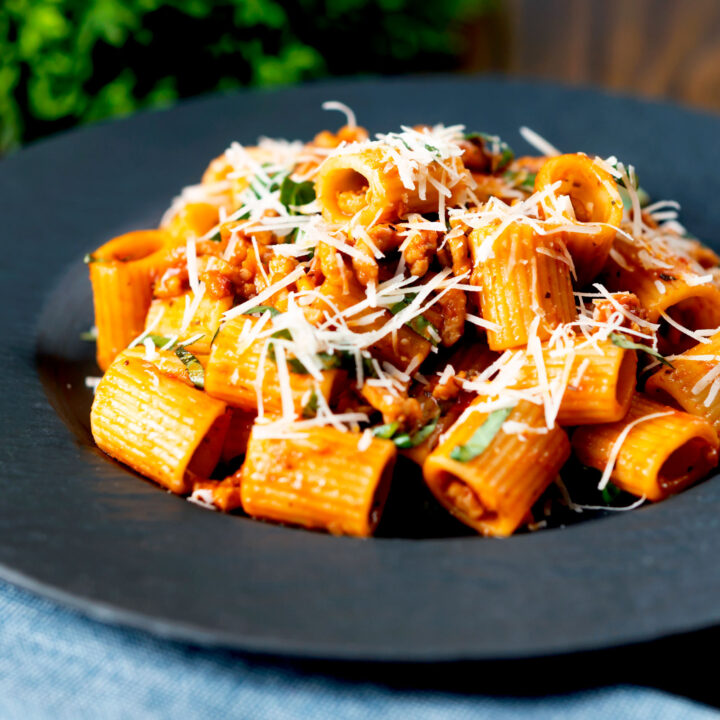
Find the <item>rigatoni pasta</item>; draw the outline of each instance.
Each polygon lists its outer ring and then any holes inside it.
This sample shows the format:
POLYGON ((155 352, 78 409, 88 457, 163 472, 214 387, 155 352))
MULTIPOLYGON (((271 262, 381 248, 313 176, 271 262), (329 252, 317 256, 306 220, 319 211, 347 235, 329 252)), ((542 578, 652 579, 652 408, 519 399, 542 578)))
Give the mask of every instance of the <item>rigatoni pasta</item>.
POLYGON ((567 509, 630 509, 646 501, 660 501, 705 477, 717 465, 720 418, 720 260, 678 224, 676 204, 663 200, 644 207, 634 168, 617 161, 575 153, 518 158, 498 136, 466 131, 462 125, 406 128, 370 138, 346 108, 348 124, 335 133, 324 130, 308 143, 262 139, 252 148, 234 143, 208 166, 200 184, 182 192, 162 218, 159 229, 121 235, 88 256, 95 305, 98 363, 105 373, 97 388, 91 415, 92 432, 100 449, 166 488, 202 506, 272 522, 359 537, 375 534, 389 493, 394 507, 408 508, 406 493, 426 494, 472 532, 498 538, 550 524, 567 509), (396 459, 403 474, 415 472, 415 482, 393 483, 396 459))
POLYGON ((577 430, 573 437, 573 447, 580 461, 591 467, 608 472, 615 485, 633 494, 657 501, 683 489, 702 477, 718 463, 718 437, 710 422, 649 400, 640 394, 636 394, 627 415, 620 421, 597 426, 586 426, 577 430))

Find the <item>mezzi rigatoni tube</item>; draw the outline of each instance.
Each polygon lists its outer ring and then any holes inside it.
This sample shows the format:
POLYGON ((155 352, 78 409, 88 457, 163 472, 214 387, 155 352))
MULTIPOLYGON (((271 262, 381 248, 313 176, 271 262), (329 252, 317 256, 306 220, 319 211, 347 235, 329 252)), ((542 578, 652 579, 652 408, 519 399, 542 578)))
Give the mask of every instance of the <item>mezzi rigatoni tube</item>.
POLYGON ((655 402, 638 393, 633 398, 629 411, 623 419, 614 423, 581 426, 573 434, 572 445, 576 455, 583 464, 605 472, 610 469, 609 479, 621 489, 637 496, 643 496, 649 500, 658 501, 689 486, 707 474, 718 463, 718 436, 710 423, 700 418, 655 402))
MULTIPOLYGON (((583 335, 574 338, 569 348, 550 348, 544 343, 542 350, 542 361, 548 381, 551 385, 565 379, 564 390, 557 414, 557 422, 562 425, 569 426, 619 421, 627 413, 636 385, 637 356, 634 350, 618 347, 609 340, 587 341, 583 335)), ((538 383, 538 370, 533 358, 529 356, 514 387, 519 388, 537 387, 538 383)))
POLYGON ((538 316, 537 336, 544 341, 558 325, 571 322, 576 316, 576 308, 571 279, 571 269, 565 256, 562 242, 557 236, 538 234, 529 224, 511 223, 492 240, 492 251, 487 255, 486 244, 499 228, 496 222, 473 230, 468 237, 474 265, 470 282, 480 288, 479 295, 483 318, 493 325, 487 331, 487 343, 492 350, 502 350, 527 345, 530 327, 538 316))
MULTIPOLYGON (((270 343, 266 348, 266 339, 257 339, 249 343, 244 340, 259 321, 257 317, 240 315, 225 322, 213 341, 205 376, 205 389, 208 394, 226 402, 234 407, 249 411, 258 411, 258 394, 262 399, 264 412, 274 413, 282 411, 282 395, 277 363, 270 343)), ((322 370, 320 382, 307 372, 293 372, 293 365, 288 365, 288 380, 295 412, 300 414, 314 392, 320 393, 328 403, 345 373, 338 369, 322 370)))
POLYGON ((103 371, 107 368, 118 353, 127 347, 143 331, 147 312, 151 304, 153 279, 157 277, 168 261, 168 249, 173 241, 169 234, 160 230, 146 230, 127 233, 112 240, 100 247, 88 257, 90 280, 92 285, 97 333, 97 363, 103 371))
POLYGON ((311 528, 322 529, 334 534, 368 536, 373 533, 380 519, 389 488, 396 454, 396 447, 391 441, 374 437, 360 450, 361 434, 340 431, 330 427, 317 427, 301 431, 297 436, 289 438, 265 439, 261 436, 262 428, 256 427, 251 435, 241 476, 241 496, 243 509, 251 516, 311 528))
POLYGON ((709 338, 709 343, 700 343, 680 355, 672 356, 672 367, 661 366, 647 381, 645 391, 649 397, 660 402, 676 406, 691 414, 703 418, 712 424, 716 431, 720 433, 720 366, 720 332, 709 338))
POLYGON ((574 153, 548 158, 537 174, 535 181, 535 191, 540 192, 559 183, 558 188, 543 201, 544 209, 552 216, 566 214, 560 209, 559 198, 564 196, 570 199, 572 210, 570 221, 579 224, 578 232, 564 231, 562 237, 574 262, 578 285, 583 286, 595 278, 602 269, 611 249, 623 217, 623 203, 614 178, 595 160, 582 153, 574 153))
MULTIPOLYGON (((545 427, 543 406, 522 400, 502 418, 503 424, 492 436, 486 448, 474 457, 458 455, 458 448, 467 450, 491 420, 492 416, 479 410, 467 412, 452 426, 439 446, 428 456, 423 465, 423 473, 426 483, 440 503, 462 522, 486 536, 509 536, 517 529, 535 502, 555 478, 570 454, 570 443, 564 430, 557 426, 550 430, 545 427)), ((480 395, 470 407, 484 404, 488 400, 480 395)))
POLYGON ((108 369, 97 387, 91 413, 91 430, 96 443, 104 452, 172 491, 181 494, 189 492, 192 487, 192 474, 207 476, 212 472, 220 456, 229 419, 225 403, 215 399, 179 380, 166 376, 153 364, 128 351, 119 355, 108 369))
POLYGON ((332 223, 345 223, 356 216, 364 226, 374 222, 394 221, 413 213, 437 212, 441 193, 448 192, 445 203, 449 207, 460 201, 466 191, 468 174, 460 158, 456 157, 430 163, 422 172, 426 178, 418 178, 411 189, 404 183, 396 163, 391 162, 387 150, 380 144, 354 152, 344 152, 329 158, 320 166, 316 180, 317 199, 326 220, 332 223))

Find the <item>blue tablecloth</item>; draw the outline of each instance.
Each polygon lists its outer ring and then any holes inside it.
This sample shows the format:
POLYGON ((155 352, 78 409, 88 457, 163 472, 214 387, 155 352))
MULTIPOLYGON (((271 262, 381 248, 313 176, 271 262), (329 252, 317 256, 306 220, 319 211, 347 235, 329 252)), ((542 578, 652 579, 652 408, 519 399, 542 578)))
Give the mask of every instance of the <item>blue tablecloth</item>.
POLYGON ((543 698, 501 698, 423 690, 399 690, 366 682, 353 682, 291 668, 246 660, 234 653, 198 649, 180 644, 162 641, 142 633, 103 625, 0 581, 0 719, 5 720, 44 718, 60 719, 167 718, 182 720, 197 718, 250 718, 262 720, 363 720, 370 717, 391 720, 457 720, 472 719, 595 720, 701 720, 718 717, 717 711, 682 698, 640 687, 618 686, 543 698))

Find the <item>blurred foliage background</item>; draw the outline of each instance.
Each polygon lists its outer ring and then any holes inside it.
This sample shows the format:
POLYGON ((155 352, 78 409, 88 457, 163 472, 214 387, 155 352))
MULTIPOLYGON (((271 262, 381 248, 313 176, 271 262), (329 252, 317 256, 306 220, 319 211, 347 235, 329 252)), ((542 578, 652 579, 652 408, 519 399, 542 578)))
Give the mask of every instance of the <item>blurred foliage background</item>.
POLYGON ((643 95, 668 98, 720 111, 720 1, 709 0, 0 0, 0 153, 44 135, 81 123, 127 114, 139 108, 165 106, 181 98, 245 85, 266 86, 288 84, 332 75, 395 74, 440 71, 491 71, 601 87, 643 95))
POLYGON ((332 75, 417 72, 456 69, 465 53, 466 24, 492 11, 499 3, 491 0, 0 0, 0 152, 72 125, 130 113, 138 108, 164 106, 179 98, 246 85, 272 86, 332 75))

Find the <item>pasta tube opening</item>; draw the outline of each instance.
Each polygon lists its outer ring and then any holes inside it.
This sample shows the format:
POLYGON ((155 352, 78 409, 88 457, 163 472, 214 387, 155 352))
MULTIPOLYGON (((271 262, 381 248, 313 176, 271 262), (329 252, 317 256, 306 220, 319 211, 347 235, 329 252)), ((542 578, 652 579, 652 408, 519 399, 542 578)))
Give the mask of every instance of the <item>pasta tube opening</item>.
POLYGON ((622 218, 622 201, 613 178, 588 157, 581 153, 558 156, 548 159, 537 174, 535 185, 537 191, 559 182, 559 186, 555 192, 556 196, 563 195, 569 197, 576 219, 583 223, 609 223, 618 227, 622 218))
MULTIPOLYGON (((615 389, 615 394, 618 408, 622 408, 626 412, 630 404, 634 391, 635 393, 636 380, 637 358, 634 352, 625 352, 622 358, 615 389)), ((618 419, 624 415, 624 411, 622 413, 618 419)))
POLYGON ((717 463, 717 450, 703 437, 693 437, 672 452, 663 463, 658 472, 658 483, 661 489, 669 494, 677 491, 692 484, 708 473, 717 463))
POLYGON ((623 490, 651 501, 660 501, 694 483, 716 465, 718 460, 718 437, 711 425, 702 419, 660 404, 635 393, 628 414, 619 422, 580 427, 574 433, 572 443, 577 457, 581 463, 609 474, 610 480, 623 490))
POLYGON ((165 249, 169 237, 163 232, 157 231, 138 231, 122 235, 101 246, 92 256, 95 261, 129 263, 143 260, 165 249))
POLYGON ((716 304, 715 297, 716 289, 709 286, 689 287, 686 296, 673 304, 669 304, 664 307, 661 300, 658 306, 658 319, 660 326, 658 331, 659 349, 662 354, 683 352, 696 345, 698 341, 676 326, 678 325, 691 332, 708 329, 714 329, 720 325, 720 305, 716 304), (712 296, 705 296, 706 288, 711 291, 712 296), (664 313, 669 319, 663 316, 659 313, 664 313))
POLYGON ((330 204, 333 205, 333 211, 349 218, 353 216, 368 203, 369 181, 365 176, 353 169, 342 169, 336 171, 329 181, 335 186, 334 196, 329 199, 330 204))
POLYGON ((570 214, 581 224, 598 226, 595 232, 564 232, 563 237, 575 265, 578 285, 587 284, 600 272, 608 256, 623 216, 623 204, 615 182, 611 175, 588 157, 581 153, 557 156, 547 160, 537 175, 535 185, 537 192, 559 183, 555 192, 544 201, 545 213, 551 216, 570 214), (559 201, 561 197, 568 198, 573 212, 561 208, 559 201))
POLYGON ((489 512, 476 492, 460 477, 446 470, 441 470, 435 477, 436 487, 436 493, 442 504, 449 508, 462 518, 467 518, 473 521, 479 521, 483 519, 491 519, 497 515, 493 512, 489 512))

